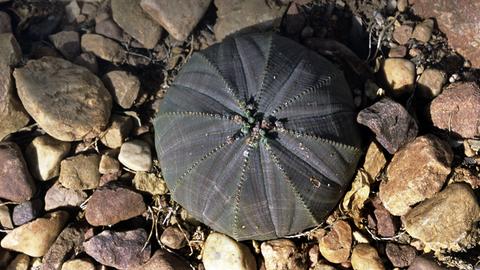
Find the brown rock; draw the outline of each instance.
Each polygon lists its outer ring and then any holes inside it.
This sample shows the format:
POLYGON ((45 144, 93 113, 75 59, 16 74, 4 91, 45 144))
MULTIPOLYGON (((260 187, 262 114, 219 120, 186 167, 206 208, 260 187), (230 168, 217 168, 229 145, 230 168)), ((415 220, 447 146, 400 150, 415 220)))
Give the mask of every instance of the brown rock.
POLYGON ((74 260, 69 260, 62 264, 62 266, 61 270, 95 270, 95 265, 91 262, 89 260, 81 259, 72 259, 74 260))
POLYGON ((12 213, 12 217, 13 223, 17 226, 23 225, 24 224, 33 220, 42 214, 43 210, 43 200, 37 199, 32 199, 32 200, 24 202, 15 206, 13 209, 12 213))
POLYGON ((411 61, 401 58, 387 58, 384 62, 381 68, 381 71, 394 95, 400 95, 407 94, 412 92, 414 88, 415 78, 416 71, 415 66, 411 61))
POLYGON ((47 211, 62 207, 77 207, 81 205, 89 196, 84 191, 71 189, 63 187, 58 181, 46 192, 44 200, 45 202, 45 210, 47 211))
POLYGON ((397 227, 394 220, 392 216, 388 211, 383 205, 381 201, 378 197, 375 197, 372 201, 373 205, 375 209, 374 214, 376 221, 377 232, 380 236, 385 237, 392 237, 395 235, 397 227))
POLYGON ((376 249, 367 244, 358 244, 354 247, 351 258, 351 263, 354 270, 383 270, 385 269, 383 265, 376 249))
POLYGON ((96 154, 78 154, 80 155, 73 156, 66 159, 61 162, 61 167, 60 172, 59 181, 64 187, 76 190, 85 190, 97 188, 99 184, 100 174, 98 169, 99 167, 100 157, 96 154))
POLYGON ((422 256, 419 256, 415 258, 415 259, 408 269, 409 270, 444 270, 446 269, 440 266, 435 262, 422 256))
POLYGON ((410 115, 402 105, 388 98, 384 98, 359 112, 357 118, 357 122, 368 127, 375 133, 377 141, 391 154, 395 153, 400 148, 413 140, 416 136, 418 132, 418 127, 416 121, 410 115))
POLYGON ((434 17, 436 19, 439 29, 446 34, 450 45, 454 47, 457 51, 471 61, 473 67, 480 68, 480 17, 477 11, 480 10, 480 2, 475 0, 461 0, 457 1, 443 0, 410 0, 414 12, 419 15, 426 18, 434 17))
POLYGON ((107 154, 103 154, 101 158, 99 168, 99 172, 102 174, 116 174, 120 172, 120 165, 119 161, 115 158, 107 154))
POLYGON ((11 21, 10 17, 7 12, 0 11, 0 34, 5 33, 11 33, 12 31, 11 25, 11 21))
POLYGON ((19 96, 26 110, 48 134, 57 139, 65 141, 81 140, 87 138, 91 138, 99 134, 108 124, 112 103, 111 96, 97 77, 85 68, 73 64, 63 59, 51 57, 44 57, 38 60, 30 60, 24 67, 15 69, 14 74, 19 96))
POLYGON ((139 266, 145 263, 150 257, 151 248, 148 244, 144 249, 143 247, 147 240, 147 232, 143 229, 137 229, 123 232, 118 232, 106 230, 99 234, 91 238, 83 244, 86 253, 96 260, 99 263, 119 269, 131 269, 139 266))
POLYGON ((272 28, 271 27, 280 23, 280 20, 286 10, 287 6, 280 7, 270 6, 267 2, 254 0, 215 0, 214 3, 217 8, 217 14, 218 18, 214 27, 215 36, 218 41, 222 41, 225 37, 238 31, 256 27, 256 30, 272 28))
POLYGON ((42 218, 40 218, 16 228, 7 234, 1 241, 1 246, 4 248, 14 250, 28 255, 34 257, 40 257, 46 254, 48 250, 62 230, 68 219, 68 213, 64 211, 58 211, 56 212, 50 213, 42 218))
POLYGON ((100 137, 101 142, 106 146, 113 149, 121 147, 123 143, 128 136, 133 127, 133 122, 131 118, 127 116, 112 115, 110 125, 100 137))
POLYGON ((0 64, 0 111, 2 112, 0 115, 0 123, 2 123, 0 127, 0 140, 7 136, 9 134, 14 132, 27 125, 30 119, 19 99, 16 96, 13 83, 13 78, 11 75, 11 68, 4 64, 0 64))
POLYGON ((290 240, 286 239, 279 239, 263 242, 261 245, 261 252, 263 257, 265 261, 265 270, 289 269, 294 270, 308 269, 308 266, 304 264, 297 248, 294 243, 290 240))
POLYGON ((404 25, 396 26, 393 33, 393 39, 401 45, 403 45, 407 43, 408 41, 412 36, 413 27, 409 25, 403 24, 404 25))
POLYGON ((147 192, 153 195, 162 195, 167 194, 168 190, 165 180, 153 173, 141 172, 137 172, 133 180, 133 183, 136 189, 142 191, 147 192))
POLYGON ((394 215, 400 216, 405 214, 410 210, 412 205, 431 197, 440 190, 451 170, 450 166, 453 158, 452 150, 448 144, 434 135, 424 135, 417 138, 396 153, 387 168, 387 181, 383 181, 380 186, 379 196, 387 210, 394 215))
POLYGON ((123 31, 111 18, 107 18, 96 23, 95 26, 95 33, 102 35, 108 38, 116 40, 120 42, 124 42, 127 40, 124 36, 123 31))
POLYGON ((60 163, 70 151, 70 143, 57 140, 47 135, 35 137, 27 147, 25 153, 26 159, 32 174, 36 179, 45 181, 50 179, 59 175, 60 169, 60 163))
POLYGON ((386 246, 386 254, 389 259, 395 267, 407 267, 412 264, 416 256, 416 249, 408 245, 401 245, 389 242, 386 246))
POLYGON ((160 249, 159 249, 153 255, 148 262, 132 270, 191 270, 190 265, 185 261, 179 257, 173 254, 160 249))
POLYGON ((148 14, 144 12, 140 5, 140 0, 112 0, 111 3, 112 13, 114 21, 127 33, 137 40, 147 49, 151 49, 155 47, 162 33, 162 28, 154 21, 151 18, 148 14))
POLYGON ((85 211, 85 217, 90 224, 94 226, 101 226, 112 225, 124 220, 140 215, 147 210, 141 194, 123 187, 112 185, 107 185, 96 190, 90 198, 85 211))
POLYGON ((407 48, 404 46, 398 46, 396 47, 390 48, 388 56, 390 58, 402 58, 406 56, 407 52, 407 48))
POLYGON ((427 19, 421 23, 417 24, 412 34, 412 38, 413 38, 424 43, 427 43, 430 39, 431 38, 434 25, 434 21, 431 19, 427 19))
POLYGON ((102 59, 108 61, 112 62, 115 64, 119 64, 125 61, 126 57, 126 53, 124 49, 116 42, 112 40, 96 34, 84 34, 81 38, 81 47, 84 52, 90 52, 102 59))
POLYGON ((80 54, 80 37, 78 32, 74 31, 62 31, 55 34, 49 36, 50 41, 52 42, 56 49, 60 51, 65 58, 72 60, 80 54))
POLYGON ((441 93, 442 88, 446 81, 446 74, 442 71, 433 68, 429 68, 424 70, 420 77, 418 81, 418 88, 419 92, 418 93, 422 98, 431 99, 437 96, 441 93))
POLYGON ((7 270, 29 270, 30 258, 28 255, 22 254, 18 254, 14 259, 8 266, 6 269, 7 270))
POLYGON ((462 245, 469 244, 470 239, 467 237, 474 227, 476 222, 480 221, 480 208, 475 195, 469 185, 461 183, 456 183, 450 185, 438 194, 414 207, 404 218, 404 223, 406 231, 412 236, 421 240, 429 247, 434 250, 448 249, 449 250, 459 251, 462 245))
POLYGON ((181 41, 185 40, 203 16, 210 4, 212 0, 178 0, 174 2, 167 0, 142 0, 140 4, 144 11, 149 14, 152 18, 165 28, 174 38, 181 41))
POLYGON ((140 89, 140 82, 137 77, 124 71, 119 70, 117 71, 112 71, 105 74, 103 78, 103 82, 112 95, 114 101, 124 109, 129 109, 134 103, 139 93, 140 89))
POLYGON ((0 144, 0 197, 9 200, 16 202, 23 202, 29 200, 33 195, 36 189, 33 181, 29 173, 27 166, 20 149, 14 142, 4 142, 0 144))
POLYGON ((238 242, 227 236, 220 233, 214 233, 209 234, 204 244, 202 260, 204 266, 206 270, 227 269, 253 270, 257 269, 256 261, 248 247, 243 244, 238 242))
POLYGON ((82 66, 86 68, 91 71, 91 72, 96 74, 98 71, 98 65, 97 60, 94 54, 92 53, 83 53, 78 56, 75 59, 74 63, 80 66, 82 66))
POLYGON ((174 226, 169 226, 171 227, 168 227, 162 232, 160 240, 162 244, 172 249, 180 249, 186 246, 189 235, 188 237, 188 233, 189 232, 180 230, 178 227, 174 226))
POLYGON ((408 0, 398 0, 397 3, 397 7, 398 11, 403 12, 405 12, 408 7, 408 0))
POLYGON ((6 205, 0 205, 0 224, 2 228, 7 229, 12 229, 14 228, 13 223, 8 206, 6 205))
POLYGON ((0 35, 0 65, 14 66, 18 64, 20 62, 22 55, 20 47, 16 40, 14 35, 11 33, 3 33, 1 34, 0 35))
POLYGON ((83 240, 84 242, 85 229, 78 226, 71 225, 62 230, 62 231, 57 238, 43 258, 43 263, 40 269, 43 270, 57 270, 61 269, 63 262, 67 260, 71 254, 77 254, 81 252, 83 248, 82 246, 83 240))
POLYGON ((480 88, 475 82, 460 82, 449 85, 438 97, 436 97, 432 102, 429 109, 431 120, 434 126, 440 129, 447 131, 452 134, 464 138, 471 138, 480 136, 480 88))
POLYGON ((380 145, 375 141, 372 141, 369 146, 365 155, 365 160, 363 166, 363 167, 372 180, 376 179, 376 178, 380 172, 385 166, 387 162, 385 155, 382 150, 380 145))
POLYGON ((320 252, 324 258, 333 263, 341 263, 347 261, 350 255, 351 248, 352 244, 352 232, 349 224, 345 221, 339 220, 334 223, 330 232, 325 235, 319 242, 320 252))

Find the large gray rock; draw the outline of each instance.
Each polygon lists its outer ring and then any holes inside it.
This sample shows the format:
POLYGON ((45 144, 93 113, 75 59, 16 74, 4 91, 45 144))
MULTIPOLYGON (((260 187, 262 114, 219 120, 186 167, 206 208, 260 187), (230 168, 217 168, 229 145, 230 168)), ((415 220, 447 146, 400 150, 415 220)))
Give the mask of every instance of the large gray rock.
POLYGON ((154 21, 151 18, 148 14, 144 12, 140 5, 140 0, 111 0, 112 15, 114 20, 123 30, 141 43, 145 48, 150 49, 154 48, 160 37, 163 29, 154 21))
POLYGON ((100 79, 87 69, 62 59, 51 57, 44 57, 37 60, 30 60, 25 66, 14 71, 19 96, 26 110, 48 134, 57 139, 65 141, 73 141, 92 138, 98 135, 108 125, 112 104, 112 98, 100 79))
POLYGON ((0 126, 0 140, 9 134, 16 131, 21 128, 27 125, 29 121, 29 117, 22 105, 16 96, 15 91, 13 85, 13 78, 11 75, 11 69, 9 66, 0 63, 0 112, 1 110, 0 119, 0 123, 3 123, 0 126))
POLYGON ((70 143, 57 140, 47 135, 43 135, 35 138, 27 147, 25 153, 26 159, 32 174, 36 179, 45 181, 50 179, 59 175, 60 167, 60 162, 66 157, 70 150, 70 143))
POLYGON ((20 148, 14 142, 5 142, 0 144, 0 197, 9 200, 17 202, 23 202, 29 200, 33 195, 35 191, 35 185, 29 172, 20 148))
POLYGON ((141 6, 145 12, 149 14, 153 19, 166 29, 168 33, 176 39, 181 41, 185 40, 206 12, 212 0, 179 0, 175 1, 167 0, 141 0, 141 6))

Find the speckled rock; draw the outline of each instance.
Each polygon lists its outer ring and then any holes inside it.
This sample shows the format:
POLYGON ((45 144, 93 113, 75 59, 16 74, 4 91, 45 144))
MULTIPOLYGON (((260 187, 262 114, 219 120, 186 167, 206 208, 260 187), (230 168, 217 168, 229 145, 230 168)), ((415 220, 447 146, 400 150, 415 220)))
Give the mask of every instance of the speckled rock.
POLYGON ((183 230, 183 231, 179 228, 175 226, 168 226, 162 233, 160 239, 161 243, 170 248, 175 250, 176 249, 180 249, 186 246, 189 235, 188 231, 183 230))
POLYGON ((46 215, 33 221, 16 228, 7 234, 1 241, 1 246, 4 248, 18 251, 33 257, 40 257, 46 254, 48 250, 62 230, 68 219, 68 213, 64 211, 57 211, 46 215))
POLYGON ((371 246, 367 244, 357 244, 354 248, 351 257, 351 263, 354 270, 384 270, 385 268, 383 265, 376 249, 371 246))
POLYGON ((286 239, 278 239, 264 242, 261 245, 261 253, 264 259, 265 263, 265 269, 268 270, 286 269, 295 270, 305 270, 309 268, 302 260, 301 255, 293 241, 286 239))
POLYGON ((14 74, 19 96, 26 110, 47 133, 57 139, 64 141, 74 141, 97 136, 107 126, 112 105, 111 96, 97 77, 85 68, 78 66, 60 58, 47 57, 36 60, 30 60, 24 67, 15 69, 14 74))
POLYGON ((206 270, 228 269, 235 270, 256 270, 256 261, 249 249, 244 245, 221 233, 212 233, 208 235, 204 245, 202 261, 206 270))
POLYGON ((451 134, 464 138, 471 138, 480 136, 480 88, 475 82, 459 82, 458 83, 454 83, 445 88, 442 93, 431 102, 429 110, 431 120, 434 126, 451 134))
POLYGON ((153 173, 141 172, 137 172, 134 177, 133 182, 134 185, 136 189, 142 191, 147 192, 153 195, 163 195, 167 193, 168 189, 165 180, 153 173))
POLYGON ((381 71, 394 95, 398 95, 397 96, 410 93, 413 91, 414 87, 416 71, 415 66, 411 61, 401 58, 387 58, 384 62, 381 68, 381 71))
POLYGON ((99 167, 100 157, 96 154, 78 154, 80 155, 73 156, 63 160, 61 163, 61 167, 60 172, 59 181, 64 187, 76 190, 84 190, 93 189, 98 187, 100 178, 99 167))
POLYGON ((123 187, 112 185, 106 185, 101 188, 96 190, 90 198, 85 211, 85 216, 88 223, 94 226, 101 226, 112 225, 124 220, 140 215, 147 210, 141 194, 123 187))
POLYGON ((93 263, 88 260, 82 259, 72 259, 74 260, 69 260, 63 263, 62 266, 61 270, 95 270, 95 266, 93 263))
POLYGON ((120 64, 126 60, 126 53, 124 49, 116 42, 112 40, 97 34, 84 34, 81 38, 81 45, 82 51, 86 52, 90 52, 102 59, 108 61, 112 62, 116 64, 120 64))
POLYGON ((140 5, 140 0, 112 0, 111 3, 112 13, 114 21, 127 33, 140 42, 145 48, 150 49, 154 48, 158 41, 162 33, 162 29, 148 14, 144 12, 140 5))
POLYGON ((44 198, 45 204, 45 210, 47 211, 62 207, 77 207, 81 205, 88 197, 87 193, 81 190, 76 190, 63 187, 58 181, 52 187, 48 189, 46 193, 44 198))
POLYGON ((11 75, 11 69, 9 66, 0 63, 0 111, 2 112, 0 115, 0 121, 2 124, 0 127, 0 140, 9 134, 14 132, 27 125, 30 119, 23 106, 18 98, 15 93, 13 81, 13 77, 11 75))
POLYGON ((139 266, 147 262, 150 257, 151 248, 148 244, 144 249, 143 247, 147 239, 147 232, 143 229, 138 229, 122 232, 118 232, 106 230, 91 238, 83 244, 86 253, 96 260, 99 263, 119 269, 131 269, 139 266))
POLYGON ((60 171, 60 162, 66 157, 70 150, 70 143, 57 140, 47 135, 43 135, 35 138, 27 147, 25 151, 25 157, 30 169, 30 171, 35 178, 43 181, 51 179, 59 175, 60 171))
POLYGON ((13 208, 12 217, 13 223, 17 226, 23 225, 24 224, 33 220, 42 214, 43 208, 43 201, 39 199, 32 199, 34 200, 27 201, 17 205, 13 208))
POLYGON ((149 14, 152 18, 165 28, 166 31, 176 39, 181 41, 185 40, 203 16, 210 4, 212 0, 178 0, 174 2, 167 0, 142 0, 140 4, 144 11, 149 14))
POLYGON ((11 33, 3 33, 1 34, 0 35, 0 65, 14 66, 18 64, 20 61, 22 56, 21 49, 15 38, 15 36, 11 33))
POLYGON ((100 137, 101 142, 106 146, 113 149, 121 147, 123 143, 128 136, 133 127, 133 123, 131 118, 127 116, 116 115, 112 115, 110 125, 100 137))
POLYGON ((418 93, 420 97, 427 99, 431 99, 437 96, 441 93, 443 85, 446 83, 446 75, 443 71, 431 68, 428 68, 423 71, 418 81, 418 88, 419 92, 418 93))
POLYGON ((70 258, 71 254, 78 253, 83 250, 82 243, 83 243, 86 229, 81 227, 77 222, 75 225, 70 225, 64 228, 43 258, 43 262, 41 270, 59 270, 64 262, 70 258))
POLYGON ((186 261, 179 257, 169 252, 159 249, 153 255, 148 262, 138 267, 132 270, 191 270, 190 265, 186 261))
POLYGON ((344 221, 340 220, 335 222, 332 226, 331 231, 321 238, 319 242, 320 252, 327 260, 333 263, 341 263, 347 261, 350 255, 351 248, 352 244, 352 232, 349 224, 344 221))
POLYGON ((120 153, 118 157, 119 161, 125 166, 135 171, 149 171, 152 166, 152 158, 151 149, 150 145, 146 142, 142 140, 138 140, 136 139, 123 143, 120 149, 120 153))
POLYGON ((29 200, 33 195, 36 189, 32 178, 28 170, 27 165, 24 159, 20 148, 14 142, 4 142, 0 144, 0 198, 2 198, 16 202, 23 202, 29 200))
POLYGON ((401 245, 390 242, 386 244, 386 248, 385 251, 387 256, 393 265, 393 266, 402 268, 403 267, 407 267, 412 264, 416 256, 416 253, 415 248, 409 245, 401 245))
POLYGON ((415 120, 402 105, 389 98, 384 98, 372 105, 360 111, 357 116, 357 122, 370 128, 370 130, 374 132, 377 140, 389 153, 393 154, 400 148, 413 140, 417 136, 418 130, 418 126, 415 120))
POLYGON ((81 51, 80 48, 80 37, 78 31, 62 31, 49 36, 50 41, 52 42, 56 49, 60 51, 65 58, 72 60, 79 55, 81 51))
POLYGON ((117 70, 106 73, 102 79, 105 85, 110 92, 112 96, 114 101, 123 108, 127 109, 131 108, 138 96, 140 89, 140 83, 139 79, 135 76, 125 71, 117 70))
POLYGON ((475 195, 469 185, 462 183, 456 183, 450 185, 438 194, 414 207, 404 218, 404 223, 406 231, 412 236, 421 240, 429 247, 434 250, 448 249, 458 251, 463 244, 468 244, 467 236, 471 232, 475 225, 480 219, 480 208, 475 195))
POLYGON ((387 180, 382 182, 380 186, 379 196, 387 210, 394 215, 400 216, 405 214, 410 210, 412 205, 431 197, 440 190, 451 170, 450 166, 453 158, 453 152, 448 144, 434 135, 424 135, 417 138, 396 153, 387 168, 387 180))

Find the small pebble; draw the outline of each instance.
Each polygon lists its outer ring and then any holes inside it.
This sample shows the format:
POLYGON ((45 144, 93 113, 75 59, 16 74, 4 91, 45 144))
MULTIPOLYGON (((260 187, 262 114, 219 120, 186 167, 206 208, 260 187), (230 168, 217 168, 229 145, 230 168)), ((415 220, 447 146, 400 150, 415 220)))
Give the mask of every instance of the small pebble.
POLYGON ((431 38, 434 25, 434 21, 432 19, 428 19, 424 21, 423 22, 416 25, 412 34, 412 38, 424 43, 427 43, 431 38))
POLYGON ((395 28, 393 34, 393 39, 401 45, 403 45, 407 43, 412 36, 413 27, 409 25, 404 24, 396 27, 395 28))
POLYGON ((94 34, 84 34, 81 38, 81 47, 83 52, 90 52, 102 59, 117 64, 122 63, 126 58, 126 53, 122 47, 116 42, 100 35, 94 34))
POLYGON ((14 228, 13 223, 8 206, 6 205, 0 205, 0 224, 2 228, 7 229, 12 229, 14 228))
POLYGON ((383 265, 376 249, 371 246, 367 244, 357 244, 354 248, 351 257, 351 263, 354 270, 384 270, 385 268, 383 265))
POLYGON ((427 99, 431 99, 437 96, 441 93, 443 86, 446 82, 446 74, 442 71, 435 69, 427 68, 421 75, 418 81, 418 85, 419 93, 420 97, 427 99))
POLYGON ((187 245, 187 241, 189 236, 187 231, 183 231, 178 228, 179 227, 174 226, 170 226, 165 229, 162 233, 160 239, 161 243, 170 248, 175 250, 180 249, 186 246, 187 245))
POLYGON ((392 90, 394 95, 398 96, 412 92, 414 88, 415 78, 415 71, 416 73, 415 65, 411 61, 401 58, 389 58, 384 61, 381 69, 386 80, 392 90))
POLYGON ((408 245, 401 245, 389 242, 388 242, 386 246, 386 254, 390 261, 392 262, 393 266, 402 268, 403 267, 407 267, 412 264, 416 256, 416 249, 408 245))
POLYGON ((388 56, 390 58, 402 58, 406 56, 407 52, 407 48, 405 46, 399 45, 401 46, 398 46, 390 48, 388 56))
POLYGON ((25 153, 27 162, 31 173, 36 179, 44 181, 49 180, 59 175, 60 171, 60 162, 66 157, 70 150, 70 143, 57 140, 47 135, 43 135, 35 138, 27 147, 25 153))
POLYGON ((125 71, 118 70, 116 71, 111 71, 105 74, 103 78, 103 82, 112 95, 114 101, 124 109, 128 109, 132 107, 134 103, 138 96, 140 89, 140 83, 139 79, 135 76, 125 71))
POLYGON ((243 270, 257 270, 256 261, 250 250, 246 246, 223 234, 214 232, 214 233, 209 234, 204 244, 202 262, 206 270, 232 269, 243 270))
POLYGON ((95 266, 93 263, 88 260, 82 259, 72 259, 74 260, 69 260, 63 263, 62 266, 61 270, 95 270, 95 266))
POLYGON ((265 270, 287 269, 291 269, 300 270, 307 269, 307 265, 303 264, 303 259, 298 249, 293 241, 286 239, 277 239, 264 242, 261 245, 261 253, 264 259, 265 265, 265 270))
POLYGON ((45 210, 48 211, 58 208, 66 207, 64 208, 73 207, 77 207, 81 205, 88 197, 87 193, 81 190, 76 190, 63 187, 58 181, 50 188, 47 191, 44 198, 45 204, 45 210))
POLYGON ((321 238, 319 243, 320 253, 329 261, 333 263, 341 263, 347 261, 350 255, 351 248, 352 244, 352 232, 350 226, 347 222, 341 220, 335 222, 332 226, 331 231, 321 238))
POLYGON ((80 155, 73 156, 66 159, 61 162, 61 167, 60 172, 59 181, 64 187, 76 190, 84 190, 93 189, 99 186, 100 174, 98 169, 99 167, 100 157, 96 154, 78 154, 80 155))
POLYGON ((141 172, 137 172, 133 180, 133 183, 136 189, 142 191, 147 192, 153 195, 162 195, 167 194, 168 190, 165 180, 153 173, 141 172))
POLYGON ((152 167, 152 162, 151 149, 149 144, 144 141, 140 140, 132 140, 122 144, 118 158, 121 163, 128 168, 135 171, 149 171, 152 167))
POLYGON ((81 51, 80 48, 80 37, 78 32, 74 31, 62 31, 55 34, 49 36, 50 41, 52 42, 56 49, 60 51, 65 58, 72 60, 79 55, 81 51))
POLYGON ((29 201, 28 201, 15 206, 13 209, 12 217, 13 223, 17 226, 19 226, 31 221, 40 216, 43 210, 43 201, 39 199, 34 199, 29 201))
POLYGON ((133 122, 131 118, 127 116, 116 115, 112 115, 109 127, 108 127, 100 137, 101 142, 106 146, 112 149, 119 148, 123 143, 128 136, 131 131, 133 127, 133 122))
POLYGON ((121 170, 119 161, 115 158, 111 156, 108 154, 103 154, 101 157, 99 167, 99 172, 102 174, 116 174, 120 172, 121 170))
POLYGON ((28 255, 22 254, 18 254, 10 263, 6 269, 7 270, 29 270, 30 258, 28 255))
POLYGON ((408 6, 408 0, 397 0, 397 8, 399 12, 405 12, 408 6))

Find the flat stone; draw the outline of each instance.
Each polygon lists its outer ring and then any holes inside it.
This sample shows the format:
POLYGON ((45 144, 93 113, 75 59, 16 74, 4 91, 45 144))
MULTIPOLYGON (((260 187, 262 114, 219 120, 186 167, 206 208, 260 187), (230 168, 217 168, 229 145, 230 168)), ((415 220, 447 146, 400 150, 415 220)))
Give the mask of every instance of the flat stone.
POLYGON ((415 65, 411 61, 401 58, 387 58, 384 62, 381 68, 381 72, 382 72, 393 94, 397 96, 410 93, 413 91, 414 87, 416 71, 415 65))
POLYGON ((480 220, 480 207, 473 191, 469 185, 462 183, 455 183, 448 186, 441 192, 416 206, 405 216, 404 221, 405 229, 411 236, 421 240, 430 248, 434 250, 451 250, 458 251, 471 240, 467 237, 474 228, 475 224, 480 220))
POLYGON ((209 234, 204 244, 202 261, 206 270, 226 269, 249 270, 257 270, 256 263, 254 256, 246 246, 223 234, 214 232, 214 233, 209 234))
POLYGON ((110 18, 107 18, 100 21, 97 21, 95 25, 95 33, 102 35, 108 38, 116 40, 120 42, 125 42, 127 38, 124 38, 123 30, 110 18))
POLYGON ((43 210, 43 201, 39 199, 32 199, 34 200, 27 201, 15 206, 13 209, 12 216, 13 223, 17 226, 23 225, 24 224, 33 220, 42 214, 43 210))
POLYGON ((68 219, 68 213, 64 211, 56 211, 58 212, 49 213, 43 217, 23 225, 14 229, 5 236, 1 241, 1 246, 4 248, 9 249, 26 254, 33 257, 40 257, 46 254, 48 250, 62 230, 68 219))
POLYGON ((277 7, 271 7, 266 1, 248 0, 215 0, 214 3, 217 8, 217 19, 214 28, 215 37, 219 42, 227 36, 241 30, 254 30, 252 28, 256 28, 255 30, 265 30, 271 28, 275 25, 279 25, 281 19, 287 8, 287 6, 277 7))
POLYGON ((410 266, 408 269, 409 270, 445 270, 445 268, 441 266, 432 260, 429 259, 423 256, 417 256, 414 261, 410 266))
POLYGON ((137 172, 134 177, 133 181, 134 187, 138 190, 142 191, 147 192, 153 195, 163 195, 167 193, 168 189, 165 180, 153 173, 141 172, 137 172))
POLYGON ((43 258, 43 262, 40 270, 59 270, 64 262, 70 258, 71 254, 77 254, 83 252, 83 248, 82 244, 84 240, 85 228, 73 225, 69 225, 64 229, 62 231, 57 238, 43 258))
POLYGON ((11 75, 11 68, 4 64, 0 64, 0 111, 2 112, 0 115, 0 121, 3 125, 0 125, 0 140, 7 136, 9 134, 15 132, 21 128, 27 125, 30 119, 24 108, 20 101, 16 95, 13 82, 13 78, 11 75))
POLYGON ((30 258, 28 255, 22 254, 18 254, 14 259, 8 266, 6 269, 7 270, 28 270, 30 265, 30 258))
POLYGON ((122 232, 118 232, 106 230, 91 238, 83 244, 86 253, 98 262, 102 264, 120 269, 131 269, 139 266, 145 263, 150 257, 151 248, 148 244, 144 249, 143 247, 147 240, 147 232, 143 229, 138 229, 122 232))
POLYGON ((11 21, 10 17, 7 12, 0 11, 0 34, 7 33, 11 33, 12 31, 11 25, 11 21))
POLYGON ((9 209, 7 205, 0 205, 0 224, 2 228, 7 229, 12 229, 14 228, 12 218, 11 218, 9 209))
POLYGON ((189 235, 188 231, 183 231, 178 228, 179 227, 173 226, 168 226, 162 233, 160 239, 161 243, 170 248, 175 250, 180 249, 186 246, 189 235))
POLYGON ((418 126, 415 120, 402 105, 388 98, 384 98, 361 111, 357 116, 357 122, 366 126, 375 134, 377 140, 389 153, 393 154, 400 148, 415 139, 418 132, 418 126))
POLYGON ((457 1, 443 0, 409 0, 413 10, 416 14, 425 18, 435 18, 439 28, 447 36, 449 44, 458 52, 471 61, 473 67, 480 68, 480 14, 476 11, 480 10, 480 2, 473 0, 461 0, 457 1))
POLYGON ((105 74, 103 78, 103 82, 112 95, 114 101, 123 108, 127 109, 131 108, 138 96, 140 89, 140 82, 137 77, 125 71, 117 70, 115 71, 111 71, 105 74))
POLYGON ((98 169, 99 167, 100 157, 96 154, 78 154, 80 155, 73 156, 63 160, 61 163, 61 167, 60 172, 59 181, 64 187, 76 190, 85 190, 97 188, 99 184, 100 174, 98 169))
POLYGON ((101 157, 99 168, 99 172, 102 174, 116 174, 120 172, 121 170, 119 161, 115 158, 107 154, 103 154, 101 157))
POLYGON ((426 68, 423 72, 420 77, 417 83, 418 83, 419 96, 426 99, 431 99, 437 96, 441 93, 443 86, 446 82, 446 76, 445 72, 436 69, 430 68, 426 68))
POLYGON ((333 263, 342 263, 348 260, 350 254, 352 243, 352 232, 350 226, 347 222, 340 220, 335 222, 332 226, 331 231, 321 238, 319 242, 320 252, 324 258, 333 263))
POLYGON ((114 21, 127 33, 138 41, 147 49, 153 49, 160 38, 163 29, 141 8, 140 3, 141 0, 112 0, 111 3, 112 13, 114 21))
POLYGON ((76 190, 63 187, 57 180, 52 187, 48 189, 46 193, 44 198, 45 204, 45 210, 47 211, 59 208, 77 207, 81 205, 88 197, 87 193, 81 190, 76 190))
POLYGON ((26 110, 47 133, 57 139, 64 141, 75 141, 95 137, 107 126, 112 105, 111 96, 97 77, 85 68, 59 58, 49 57, 44 57, 37 60, 30 60, 24 67, 15 69, 14 74, 19 96, 26 110))
POLYGON ((0 34, 0 65, 14 66, 18 64, 22 58, 22 54, 21 49, 15 37, 12 33, 4 33, 0 34))
POLYGON ((123 143, 128 136, 133 127, 133 122, 131 118, 127 116, 112 115, 110 125, 100 137, 101 142, 106 146, 113 149, 121 147, 123 143))
POLYGON ((431 102, 429 110, 431 120, 434 126, 447 132, 450 134, 464 138, 472 138, 480 136, 480 88, 475 82, 459 82, 458 83, 454 83, 445 88, 442 93, 431 102))
POLYGON ((31 172, 36 179, 44 181, 49 180, 59 175, 60 171, 60 163, 68 154, 70 150, 70 143, 57 140, 47 135, 43 135, 35 138, 27 147, 25 151, 25 156, 31 172))
POLYGON ((124 220, 126 220, 140 215, 146 211, 146 207, 141 194, 126 188, 114 185, 107 185, 96 190, 90 198, 85 211, 85 216, 88 223, 94 226, 103 226, 112 225, 124 220))
POLYGON ((142 140, 133 140, 123 143, 120 149, 120 153, 118 158, 121 163, 125 166, 135 171, 148 171, 152 168, 152 163, 151 148, 149 144, 142 140))
POLYGON ((432 19, 428 19, 416 25, 412 34, 412 38, 424 43, 427 43, 430 39, 431 38, 434 25, 434 21, 432 19))
POLYGON ((396 26, 393 33, 393 39, 398 43, 401 45, 403 45, 407 43, 412 36, 413 28, 413 27, 409 25, 403 24, 404 25, 396 26))
POLYGON ((186 261, 179 257, 173 254, 163 250, 159 249, 153 255, 148 262, 132 270, 191 270, 190 265, 186 261))
POLYGON ((392 262, 393 266, 403 268, 403 267, 407 267, 412 264, 412 263, 416 257, 416 250, 412 246, 406 245, 401 245, 389 242, 386 245, 386 254, 390 261, 392 262))
POLYGON ((174 39, 181 41, 185 40, 206 12, 212 0, 178 0, 174 2, 167 0, 142 0, 140 4, 144 11, 147 13, 167 31, 174 39))
POLYGON ((97 34, 84 34, 81 38, 81 45, 82 51, 86 52, 90 52, 102 59, 111 62, 115 64, 120 64, 126 60, 126 53, 124 49, 116 42, 112 40, 97 34))
POLYGON ((290 240, 286 239, 278 239, 264 242, 260 245, 261 253, 265 262, 265 269, 268 270, 284 269, 299 270, 305 270, 309 267, 303 262, 302 257, 294 242, 290 240))
POLYGON ((62 31, 49 36, 50 41, 52 42, 56 49, 60 51, 65 58, 72 60, 79 55, 81 51, 80 48, 80 37, 78 32, 74 31, 62 31))
POLYGON ((97 60, 94 54, 92 53, 81 53, 80 55, 75 58, 74 63, 80 66, 82 66, 86 68, 95 74, 98 72, 98 65, 97 60))
POLYGON ((431 197, 440 190, 451 170, 451 165, 453 157, 453 152, 448 144, 434 135, 430 134, 418 137, 395 154, 387 168, 387 180, 381 182, 379 196, 385 207, 391 214, 399 216, 406 214, 411 208, 411 206, 426 199, 431 197))
POLYGON ((20 148, 14 142, 4 142, 0 144, 0 197, 15 202, 23 202, 29 200, 35 192, 36 188, 32 178, 28 170, 27 165, 24 159, 20 148))
POLYGON ((61 270, 95 270, 95 266, 93 263, 88 260, 82 259, 72 259, 74 260, 69 260, 63 263, 62 266, 61 270))
POLYGON ((354 270, 384 270, 385 268, 383 265, 376 249, 371 246, 367 244, 357 244, 354 248, 351 257, 351 263, 354 270))

